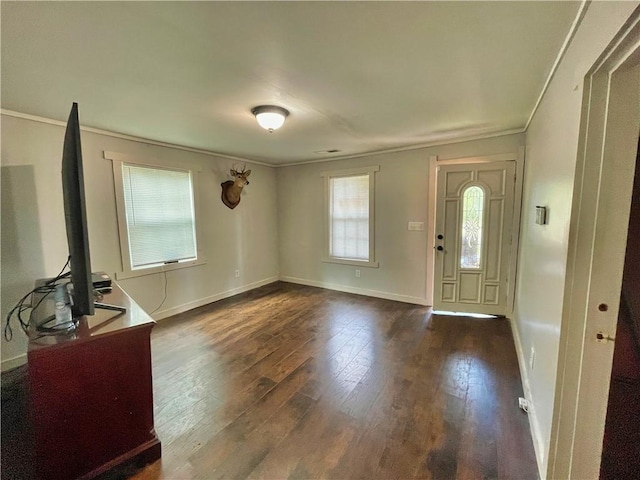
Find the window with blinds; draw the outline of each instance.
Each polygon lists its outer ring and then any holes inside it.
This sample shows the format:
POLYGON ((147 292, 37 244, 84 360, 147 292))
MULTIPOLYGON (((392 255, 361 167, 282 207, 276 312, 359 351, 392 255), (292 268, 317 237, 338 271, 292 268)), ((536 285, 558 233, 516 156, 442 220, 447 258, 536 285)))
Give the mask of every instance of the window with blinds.
POLYGON ((329 253, 331 257, 346 259, 369 261, 369 174, 344 177, 330 177, 330 244, 329 253))
POLYGON ((191 171, 158 168, 122 163, 122 174, 127 233, 129 244, 131 270, 146 268, 167 263, 195 260, 197 256, 193 187, 191 171))
POLYGON ((328 262, 375 267, 379 266, 374 260, 374 197, 374 173, 380 169, 376 166, 357 169, 352 169, 333 172, 326 172, 321 175, 325 178, 325 203, 327 215, 327 235, 326 254, 324 261, 328 262))

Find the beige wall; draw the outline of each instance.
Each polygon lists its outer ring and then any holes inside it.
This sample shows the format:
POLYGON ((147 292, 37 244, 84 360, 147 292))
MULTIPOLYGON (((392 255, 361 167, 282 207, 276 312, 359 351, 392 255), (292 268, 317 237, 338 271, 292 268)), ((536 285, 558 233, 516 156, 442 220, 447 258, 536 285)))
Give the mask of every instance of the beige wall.
POLYGON ((524 143, 524 134, 516 134, 482 140, 438 146, 397 153, 387 153, 331 162, 286 167, 277 169, 280 263, 281 278, 296 282, 403 301, 426 304, 427 248, 427 210, 430 156, 436 155, 441 159, 446 159, 504 153, 515 153, 524 143), (376 174, 375 209, 375 259, 380 263, 378 268, 358 267, 321 262, 324 250, 324 217, 322 172, 368 166, 379 165, 381 170, 376 174), (425 231, 407 231, 408 221, 425 222, 425 231), (355 278, 356 267, 360 269, 361 277, 355 278))
POLYGON ((637 2, 592 2, 527 131, 525 178, 516 303, 514 322, 525 390, 531 404, 530 419, 541 476, 547 471, 556 381, 570 219, 582 101, 582 79, 637 5, 637 2), (535 205, 546 205, 549 210, 549 224, 544 226, 535 225, 535 205), (529 364, 532 347, 536 353, 533 369, 529 364))
MULTIPOLYGON (((116 276, 121 267, 111 162, 102 158, 105 150, 139 156, 166 165, 190 164, 199 168, 197 205, 202 235, 200 246, 208 264, 167 272, 167 299, 153 317, 162 318, 277 279, 279 275, 286 280, 425 304, 427 263, 426 256, 427 195, 429 157, 436 154, 442 159, 513 152, 524 143, 524 135, 520 134, 396 153, 367 156, 355 159, 275 169, 252 164, 251 184, 244 190, 242 203, 233 211, 226 208, 219 199, 221 183, 234 163, 226 159, 87 132, 82 132, 89 231, 93 270, 103 270, 116 276), (323 197, 321 172, 329 170, 380 164, 376 179, 376 258, 380 263, 380 268, 361 268, 361 278, 354 277, 355 267, 322 263, 323 245, 323 197), (407 221, 425 222, 425 232, 407 231, 407 221), (242 272, 238 280, 233 273, 237 268, 242 272)), ((55 275, 65 261, 67 253, 60 179, 60 164, 64 127, 2 115, 2 317, 30 287, 34 279, 55 275)), ((119 281, 121 285, 149 312, 161 303, 164 291, 163 275, 149 275, 119 281)), ((16 329, 15 339, 9 343, 2 341, 3 368, 10 368, 24 361, 26 343, 23 335, 16 329)))
MULTIPOLYGON (((196 201, 202 234, 199 246, 207 260, 208 264, 167 272, 167 298, 163 306, 154 314, 154 318, 162 318, 277 279, 278 267, 276 192, 276 174, 274 168, 252 165, 251 183, 244 190, 240 205, 231 211, 220 201, 220 183, 228 179, 228 171, 235 164, 231 160, 86 132, 82 132, 82 142, 92 267, 94 271, 103 270, 113 275, 121 270, 121 265, 114 194, 112 163, 102 157, 104 150, 137 155, 143 158, 156 159, 160 164, 179 165, 184 162, 198 167, 198 197, 196 201), (235 269, 241 270, 240 278, 235 278, 235 269)), ((64 127, 2 115, 2 264, 1 307, 2 319, 21 296, 32 288, 34 279, 56 275, 67 258, 67 250, 60 175, 64 127)), ((164 280, 163 275, 149 275, 120 281, 124 289, 148 312, 157 308, 163 298, 164 280)), ((25 338, 18 328, 14 328, 15 339, 9 343, 2 341, 3 370, 24 362, 25 338)))

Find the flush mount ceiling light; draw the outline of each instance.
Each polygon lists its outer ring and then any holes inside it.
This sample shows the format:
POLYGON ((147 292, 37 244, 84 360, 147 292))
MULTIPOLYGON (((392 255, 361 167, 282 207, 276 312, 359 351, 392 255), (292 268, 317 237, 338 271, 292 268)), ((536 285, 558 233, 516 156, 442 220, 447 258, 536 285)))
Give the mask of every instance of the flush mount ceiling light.
POLYGON ((254 107, 251 111, 254 115, 259 125, 271 133, 282 126, 286 118, 289 114, 289 111, 279 106, 265 105, 254 107))

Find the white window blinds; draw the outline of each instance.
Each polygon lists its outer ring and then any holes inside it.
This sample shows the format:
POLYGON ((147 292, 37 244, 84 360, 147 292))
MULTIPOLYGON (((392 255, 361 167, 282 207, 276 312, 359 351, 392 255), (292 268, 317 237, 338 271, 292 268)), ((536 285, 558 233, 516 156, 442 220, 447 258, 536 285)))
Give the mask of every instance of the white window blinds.
POLYGON ((154 168, 123 163, 123 182, 131 265, 131 269, 142 268, 168 262, 191 260, 196 258, 196 243, 192 180, 190 171, 154 168))
POLYGON ((335 258, 369 261, 369 230, 369 210, 370 178, 369 174, 343 177, 330 177, 329 182, 329 217, 330 235, 329 256, 335 258))

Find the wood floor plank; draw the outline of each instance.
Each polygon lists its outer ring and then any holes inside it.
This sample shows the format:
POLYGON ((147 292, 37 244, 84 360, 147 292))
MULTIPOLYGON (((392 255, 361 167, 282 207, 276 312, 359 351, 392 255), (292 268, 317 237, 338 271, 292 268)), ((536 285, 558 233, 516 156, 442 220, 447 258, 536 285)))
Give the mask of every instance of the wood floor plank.
MULTIPOLYGON (((192 435, 201 442, 193 448, 172 450, 163 467, 150 466, 135 475, 137 479, 183 478, 360 478, 364 479, 417 478, 445 479, 460 478, 536 478, 536 466, 526 419, 517 408, 517 398, 522 392, 513 342, 507 320, 433 316, 429 308, 282 283, 268 286, 266 293, 203 307, 186 322, 177 320, 175 329, 183 332, 183 338, 165 323, 154 337, 154 352, 170 345, 171 354, 157 352, 163 358, 155 388, 169 389, 172 383, 194 390, 177 396, 188 405, 201 405, 210 409, 208 420, 214 431, 207 436, 196 426, 192 435), (184 361, 183 365, 171 368, 171 355, 184 361), (181 351, 193 344, 193 358, 181 351), (181 377, 199 377, 200 386, 181 377)), ((176 395, 160 392, 157 412, 160 438, 176 420, 175 414, 185 412, 176 406, 176 395)), ((173 436, 169 441, 183 441, 184 436, 173 436)))
POLYGON ((249 479, 473 479, 536 479, 538 474, 526 415, 518 409, 517 397, 523 395, 510 324, 504 318, 482 319, 433 315, 427 307, 278 282, 163 320, 153 329, 152 342, 156 431, 162 442, 162 460, 137 471, 122 471, 136 480, 249 479))

